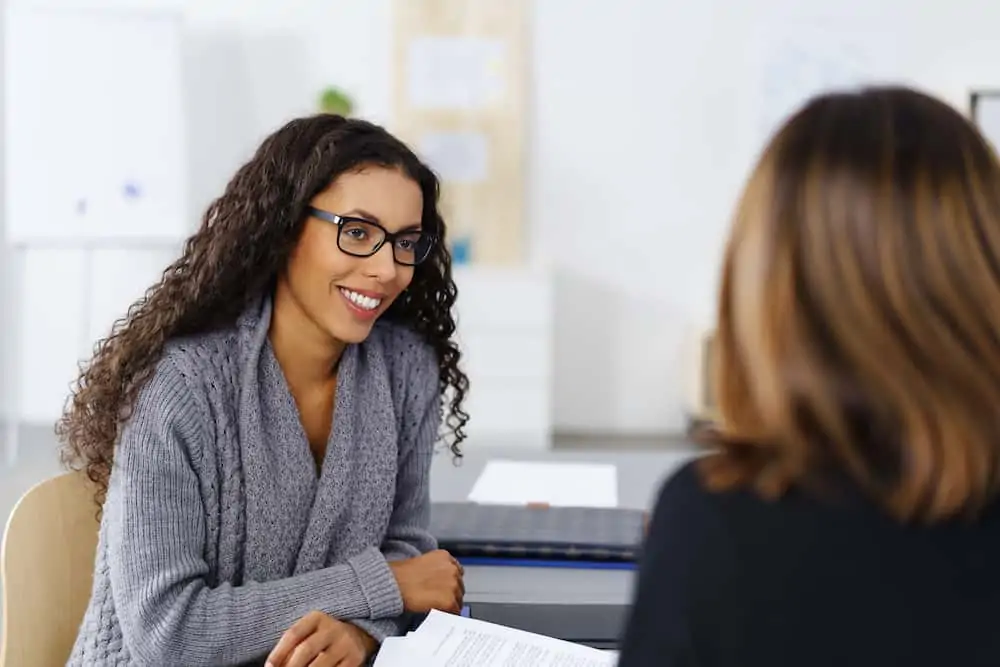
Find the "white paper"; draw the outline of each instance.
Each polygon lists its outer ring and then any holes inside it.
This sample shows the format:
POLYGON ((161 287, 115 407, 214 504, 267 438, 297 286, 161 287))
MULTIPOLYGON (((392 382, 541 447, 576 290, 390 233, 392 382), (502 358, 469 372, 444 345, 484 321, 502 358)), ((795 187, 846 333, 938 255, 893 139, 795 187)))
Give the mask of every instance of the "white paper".
POLYGON ((483 504, 510 505, 522 505, 532 503, 542 503, 554 506, 612 508, 617 506, 617 468, 611 464, 539 462, 526 462, 495 460, 487 463, 468 497, 470 501, 483 504))
POLYGON ((488 138, 481 132, 459 132, 437 132, 424 134, 420 139, 418 151, 442 180, 455 183, 478 183, 487 179, 489 150, 488 138))
POLYGON ((408 56, 408 95, 410 104, 418 109, 476 110, 494 105, 502 100, 505 89, 504 73, 505 45, 500 40, 469 37, 425 37, 416 39, 410 44, 408 56))
POLYGON ((375 662, 375 667, 502 667, 528 665, 532 667, 612 667, 617 661, 616 654, 469 618, 444 613, 434 610, 417 630, 406 637, 390 640, 387 647, 384 643, 375 662))
POLYGON ((410 632, 406 637, 390 637, 383 640, 373 667, 421 667, 433 665, 433 656, 425 650, 419 639, 413 639, 415 633, 410 632))

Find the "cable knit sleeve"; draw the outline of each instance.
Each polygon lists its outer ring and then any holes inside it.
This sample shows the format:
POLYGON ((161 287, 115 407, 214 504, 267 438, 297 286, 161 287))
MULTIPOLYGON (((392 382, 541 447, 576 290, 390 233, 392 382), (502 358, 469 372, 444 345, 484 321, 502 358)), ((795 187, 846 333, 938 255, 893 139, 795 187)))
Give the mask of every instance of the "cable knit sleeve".
MULTIPOLYGON (((406 332, 405 336, 398 337, 393 351, 396 363, 403 364, 407 372, 398 374, 393 388, 403 396, 396 491, 393 511, 381 550, 388 561, 415 557, 437 548, 437 541, 429 531, 431 503, 430 496, 430 468, 441 423, 441 410, 442 404, 437 356, 431 348, 406 332)), ((404 634, 413 619, 407 613, 397 618, 375 621, 361 620, 353 621, 380 642, 386 637, 404 634)))
MULTIPOLYGON (((120 442, 105 508, 109 567, 113 600, 128 651, 143 664, 197 666, 241 663, 261 659, 294 622, 316 608, 338 618, 378 617, 384 599, 398 599, 398 590, 372 591, 361 583, 375 581, 386 561, 376 548, 359 554, 342 564, 279 580, 235 586, 225 583, 212 587, 206 581, 209 571, 205 558, 206 523, 197 472, 202 447, 210 433, 209 423, 180 370, 166 357, 142 392, 120 442)), ((426 480, 413 498, 400 503, 399 513, 402 524, 425 520, 426 480)), ((414 458, 416 468, 426 467, 419 453, 414 458)), ((415 537, 419 533, 398 528, 399 534, 415 537)))

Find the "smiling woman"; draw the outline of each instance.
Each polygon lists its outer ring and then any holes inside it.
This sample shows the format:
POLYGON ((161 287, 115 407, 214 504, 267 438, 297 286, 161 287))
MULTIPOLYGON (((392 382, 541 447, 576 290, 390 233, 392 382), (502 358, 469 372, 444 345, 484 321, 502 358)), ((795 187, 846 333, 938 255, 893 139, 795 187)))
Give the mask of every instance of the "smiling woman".
POLYGON ((376 125, 331 114, 293 121, 268 138, 208 210, 180 258, 114 328, 83 372, 59 429, 67 464, 84 469, 97 485, 103 514, 92 598, 69 665, 140 664, 268 664, 289 666, 361 665, 384 637, 406 631, 410 612, 459 609, 463 593, 460 566, 429 535, 429 463, 442 425, 442 402, 447 392, 452 453, 459 457, 466 415, 462 407, 468 380, 460 370, 451 309, 456 298, 435 176, 406 146, 376 125))

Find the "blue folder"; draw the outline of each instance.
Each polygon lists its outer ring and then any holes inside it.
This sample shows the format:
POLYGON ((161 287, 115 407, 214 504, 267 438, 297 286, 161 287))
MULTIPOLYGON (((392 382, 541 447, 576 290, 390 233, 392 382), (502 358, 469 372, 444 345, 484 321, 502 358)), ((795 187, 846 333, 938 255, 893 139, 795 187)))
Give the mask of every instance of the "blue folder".
POLYGON ((533 567, 566 568, 605 570, 636 570, 638 565, 634 562, 586 560, 582 559, 568 560, 563 560, 516 558, 465 556, 460 556, 456 559, 465 566, 533 567))

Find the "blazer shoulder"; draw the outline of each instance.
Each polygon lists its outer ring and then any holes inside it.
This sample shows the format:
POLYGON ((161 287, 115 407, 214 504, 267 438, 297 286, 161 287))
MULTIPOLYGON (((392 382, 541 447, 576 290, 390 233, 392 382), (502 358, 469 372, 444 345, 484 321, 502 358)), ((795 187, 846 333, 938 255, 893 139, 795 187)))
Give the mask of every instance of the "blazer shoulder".
POLYGON ((680 526, 689 527, 716 524, 720 521, 724 503, 719 493, 706 489, 698 471, 700 456, 684 463, 665 479, 660 488, 656 497, 651 524, 651 532, 674 531, 680 526))

